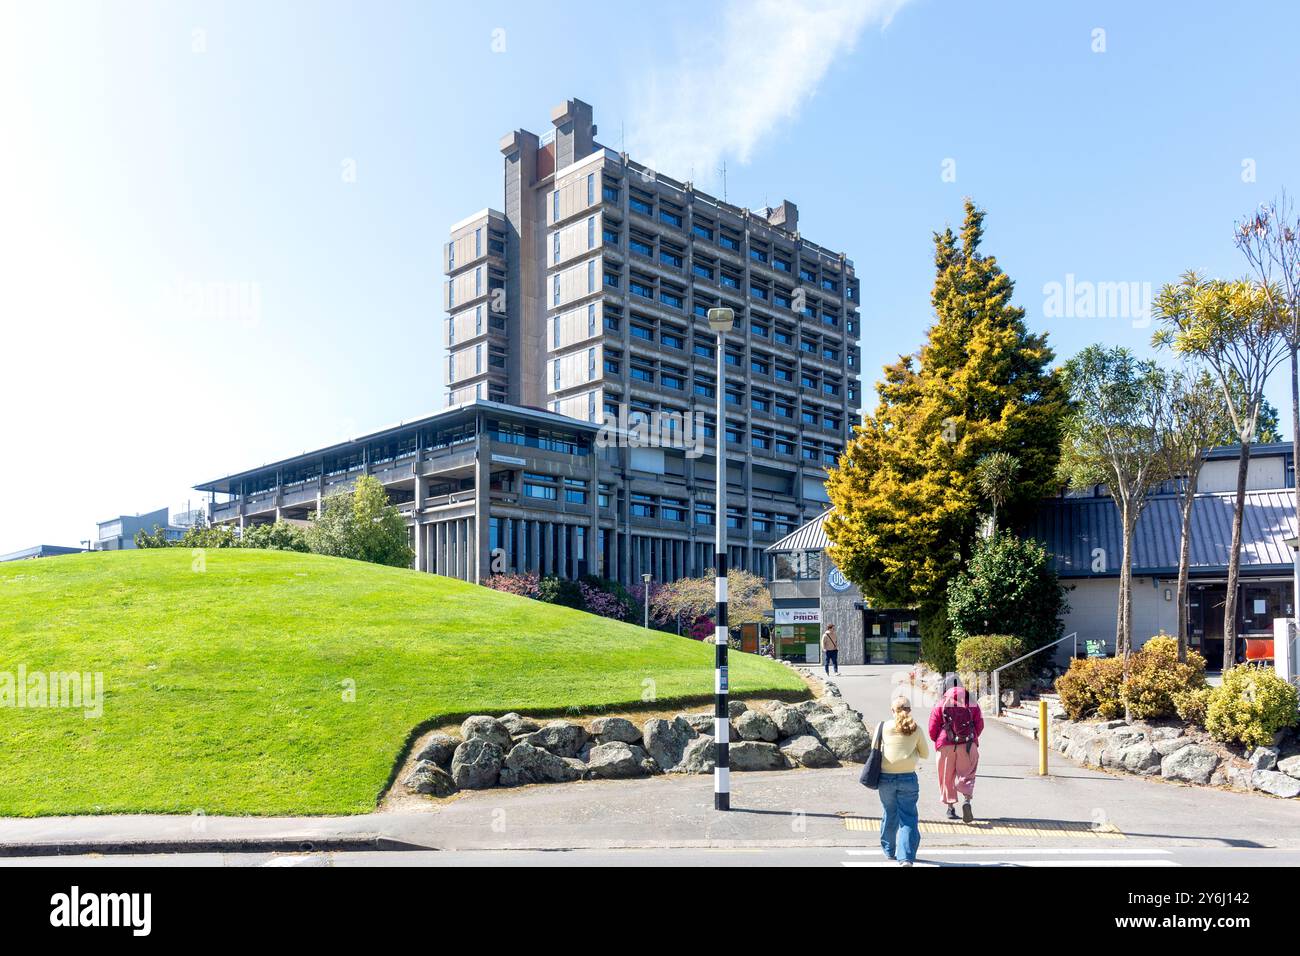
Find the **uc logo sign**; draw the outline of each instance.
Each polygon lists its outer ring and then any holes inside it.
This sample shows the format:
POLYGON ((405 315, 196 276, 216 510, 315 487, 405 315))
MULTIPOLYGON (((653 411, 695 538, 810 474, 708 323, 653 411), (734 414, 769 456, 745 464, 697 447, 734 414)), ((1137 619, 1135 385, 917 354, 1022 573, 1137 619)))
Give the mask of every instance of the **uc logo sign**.
POLYGON ((827 578, 827 582, 831 589, 838 592, 842 592, 850 588, 851 584, 839 569, 833 567, 829 573, 827 578))

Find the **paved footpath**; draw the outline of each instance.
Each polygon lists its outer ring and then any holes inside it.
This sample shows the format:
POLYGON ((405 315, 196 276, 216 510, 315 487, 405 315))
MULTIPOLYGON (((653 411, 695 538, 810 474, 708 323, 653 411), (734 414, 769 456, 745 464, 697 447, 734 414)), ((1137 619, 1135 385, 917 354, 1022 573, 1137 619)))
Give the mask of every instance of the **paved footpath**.
MULTIPOLYGON (((835 769, 732 774, 732 812, 713 811, 711 777, 670 775, 634 781, 597 781, 467 793, 427 811, 324 818, 246 818, 143 815, 0 820, 0 856, 27 857, 44 853, 108 851, 121 854, 187 851, 235 854, 311 848, 319 855, 358 853, 381 847, 451 851, 508 850, 704 850, 835 851, 819 860, 873 865, 877 840, 870 819, 880 815, 876 795, 857 784, 858 766, 835 769)), ((1184 859, 1216 858, 1225 850, 1300 851, 1300 803, 1249 794, 1182 786, 1078 768, 1054 753, 1050 777, 1037 776, 1037 744, 990 720, 982 743, 981 768, 974 803, 979 820, 972 826, 944 822, 931 758, 921 769, 922 854, 948 863, 991 861, 976 850, 995 850, 1012 860, 1034 854, 1049 862, 1061 857, 1116 861, 1164 848, 1184 859)), ((894 680, 903 667, 846 666, 838 682, 844 696, 872 724, 886 714, 894 680)), ((1259 864, 1297 860, 1293 852, 1237 855, 1259 864)))

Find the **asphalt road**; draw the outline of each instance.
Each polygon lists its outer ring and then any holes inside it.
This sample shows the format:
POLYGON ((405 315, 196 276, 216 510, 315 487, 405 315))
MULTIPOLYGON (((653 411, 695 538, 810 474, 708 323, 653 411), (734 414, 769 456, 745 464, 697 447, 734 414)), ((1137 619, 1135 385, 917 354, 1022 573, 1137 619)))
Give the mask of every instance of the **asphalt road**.
MULTIPOLYGON (((65 856, 2 858, 0 867, 146 867, 169 866, 200 867, 498 867, 503 866, 688 867, 817 866, 864 868, 898 868, 874 849, 833 847, 782 848, 690 848, 579 850, 360 851, 352 852, 273 854, 174 854, 65 856)), ((1219 867, 1300 867, 1300 850, 1221 847, 1028 847, 964 848, 942 847, 929 851, 922 845, 917 867, 1035 868, 1054 867, 1129 868, 1202 866, 1219 867)))

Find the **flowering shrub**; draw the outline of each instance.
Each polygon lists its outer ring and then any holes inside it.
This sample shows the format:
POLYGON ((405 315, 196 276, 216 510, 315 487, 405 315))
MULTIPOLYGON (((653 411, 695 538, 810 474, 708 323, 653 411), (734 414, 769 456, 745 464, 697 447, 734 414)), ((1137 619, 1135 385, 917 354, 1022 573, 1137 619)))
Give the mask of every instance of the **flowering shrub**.
POLYGON ((537 574, 527 573, 516 574, 496 574, 489 577, 487 581, 487 586, 496 590, 532 599, 538 599, 540 592, 540 582, 537 574))
POLYGON ((1205 727, 1215 739, 1252 746, 1271 745, 1275 732, 1297 724, 1297 690, 1271 670, 1250 666, 1238 666, 1225 671, 1220 687, 1213 688, 1206 711, 1205 727))
POLYGON ((706 615, 699 615, 692 624, 689 633, 692 638, 698 640, 712 640, 715 635, 715 625, 712 619, 706 615))
POLYGON ((585 610, 591 613, 611 619, 623 621, 628 619, 628 607, 625 601, 615 594, 603 589, 595 584, 583 580, 579 586, 585 610))

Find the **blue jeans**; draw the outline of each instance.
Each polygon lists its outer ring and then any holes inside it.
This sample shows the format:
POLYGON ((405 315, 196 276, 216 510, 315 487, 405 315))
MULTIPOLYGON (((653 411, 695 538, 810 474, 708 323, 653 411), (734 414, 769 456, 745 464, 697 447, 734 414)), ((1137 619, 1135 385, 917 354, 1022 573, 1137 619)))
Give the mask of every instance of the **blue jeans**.
POLYGON ((838 676, 838 649, 834 650, 826 650, 824 653, 824 671, 829 675, 831 668, 834 667, 835 672, 838 676))
POLYGON ((901 861, 914 862, 920 841, 917 806, 919 795, 919 784, 916 772, 902 773, 881 773, 878 791, 883 810, 881 825, 881 846, 887 858, 901 861))

